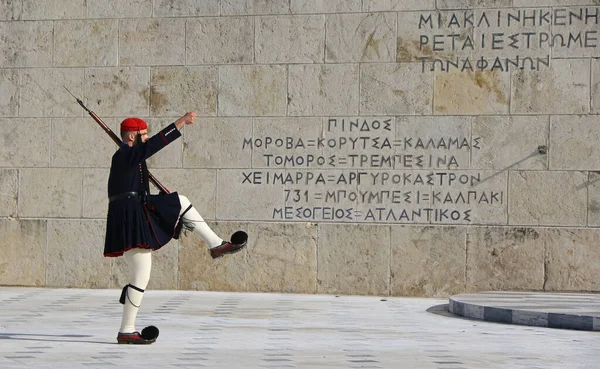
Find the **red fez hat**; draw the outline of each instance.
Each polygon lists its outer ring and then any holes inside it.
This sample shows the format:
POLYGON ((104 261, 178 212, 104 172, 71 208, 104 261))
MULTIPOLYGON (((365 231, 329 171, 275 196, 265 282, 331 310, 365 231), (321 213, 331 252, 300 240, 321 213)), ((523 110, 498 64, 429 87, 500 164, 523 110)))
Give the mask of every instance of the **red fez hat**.
POLYGON ((127 132, 140 131, 146 129, 147 129, 147 123, 143 120, 139 118, 132 117, 126 119, 121 122, 120 128, 122 132, 127 132))

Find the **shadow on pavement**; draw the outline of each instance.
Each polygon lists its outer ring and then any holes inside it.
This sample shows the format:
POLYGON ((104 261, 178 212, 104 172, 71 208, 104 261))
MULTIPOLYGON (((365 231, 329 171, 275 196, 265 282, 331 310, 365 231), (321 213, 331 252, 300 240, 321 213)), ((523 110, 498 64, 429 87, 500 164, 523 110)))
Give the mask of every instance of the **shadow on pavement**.
POLYGON ((17 340, 32 341, 55 342, 68 342, 83 343, 106 344, 118 344, 115 342, 105 342, 99 341, 81 340, 77 340, 77 338, 83 338, 94 337, 90 335, 78 335, 74 334, 58 335, 39 334, 31 333, 0 333, 0 340, 17 340))
POLYGON ((446 317, 464 320, 469 321, 480 322, 484 322, 481 320, 475 319, 458 315, 454 314, 449 311, 449 304, 440 304, 442 305, 437 305, 433 306, 426 310, 427 312, 438 315, 446 317))

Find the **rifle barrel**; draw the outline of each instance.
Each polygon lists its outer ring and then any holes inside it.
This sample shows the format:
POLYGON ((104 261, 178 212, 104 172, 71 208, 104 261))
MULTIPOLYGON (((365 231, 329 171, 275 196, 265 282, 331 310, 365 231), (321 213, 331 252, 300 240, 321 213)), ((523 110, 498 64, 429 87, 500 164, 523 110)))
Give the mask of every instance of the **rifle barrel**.
MULTIPOLYGON (((75 96, 64 86, 71 95, 75 98, 77 102, 97 123, 109 136, 119 147, 122 143, 122 140, 108 127, 98 115, 86 107, 80 99, 75 96)), ((163 185, 149 172, 148 174, 150 182, 162 192, 168 194, 171 192, 163 185)))

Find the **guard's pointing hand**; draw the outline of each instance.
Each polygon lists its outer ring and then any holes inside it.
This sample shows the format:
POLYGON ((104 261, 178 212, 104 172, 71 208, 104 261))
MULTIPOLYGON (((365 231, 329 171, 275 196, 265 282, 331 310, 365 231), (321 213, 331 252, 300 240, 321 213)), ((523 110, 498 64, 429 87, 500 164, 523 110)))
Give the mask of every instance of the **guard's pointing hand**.
POLYGON ((196 118, 196 112, 189 112, 185 114, 183 118, 186 125, 194 123, 196 118))
POLYGON ((181 130, 185 124, 186 125, 194 124, 196 117, 196 112, 189 112, 175 121, 175 126, 176 124, 177 129, 181 130))

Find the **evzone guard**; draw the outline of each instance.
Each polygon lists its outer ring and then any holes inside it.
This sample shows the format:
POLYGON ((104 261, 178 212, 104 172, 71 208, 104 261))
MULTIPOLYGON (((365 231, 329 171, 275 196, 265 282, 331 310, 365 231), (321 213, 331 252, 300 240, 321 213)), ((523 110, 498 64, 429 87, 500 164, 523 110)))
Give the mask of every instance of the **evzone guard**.
MULTIPOLYGON (((230 241, 225 241, 213 232, 187 198, 175 192, 151 195, 149 189, 149 178, 154 179, 148 172, 146 160, 153 155, 181 136, 180 132, 184 126, 194 124, 196 117, 196 112, 189 112, 148 139, 147 123, 140 118, 127 118, 120 125, 122 143, 112 158, 108 184, 108 194, 109 200, 104 253, 106 257, 124 256, 131 274, 130 283, 123 288, 120 301, 124 305, 121 324, 117 337, 118 344, 149 344, 155 342, 159 332, 155 326, 146 327, 139 333, 135 327, 136 317, 142 301, 143 295, 150 278, 152 251, 160 249, 173 238, 177 238, 182 228, 192 231, 200 237, 210 248, 210 253, 213 259, 239 251, 246 246, 247 234, 240 230, 233 234, 230 241)), ((97 122, 102 125, 100 119, 80 103, 97 122)))

